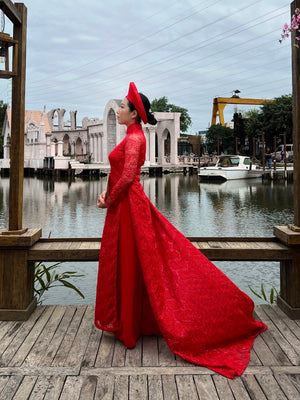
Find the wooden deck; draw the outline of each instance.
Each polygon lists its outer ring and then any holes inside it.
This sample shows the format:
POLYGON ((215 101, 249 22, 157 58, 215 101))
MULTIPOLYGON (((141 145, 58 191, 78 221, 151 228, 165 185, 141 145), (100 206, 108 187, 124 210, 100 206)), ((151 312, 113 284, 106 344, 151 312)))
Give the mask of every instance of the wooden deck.
POLYGON ((141 338, 134 349, 126 349, 119 341, 104 334, 93 326, 93 306, 70 306, 39 306, 26 322, 0 321, 0 400, 47 399, 82 399, 86 400, 93 399, 135 399, 168 400, 183 399, 226 400, 235 399, 300 400, 300 320, 291 320, 276 306, 256 306, 256 316, 268 325, 268 330, 260 335, 256 340, 251 355, 250 363, 243 375, 233 380, 227 379, 205 368, 192 365, 173 355, 168 348, 163 338, 159 336, 149 336, 141 338))

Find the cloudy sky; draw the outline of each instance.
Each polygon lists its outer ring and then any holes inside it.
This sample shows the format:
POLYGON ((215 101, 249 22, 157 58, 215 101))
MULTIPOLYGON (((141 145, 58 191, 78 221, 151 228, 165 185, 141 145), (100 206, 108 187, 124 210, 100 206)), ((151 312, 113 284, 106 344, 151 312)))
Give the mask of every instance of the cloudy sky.
MULTIPOLYGON (((66 121, 69 110, 77 110, 78 125, 84 116, 102 118, 106 103, 112 98, 119 99, 126 96, 129 82, 134 81, 140 91, 151 99, 167 96, 169 102, 188 109, 193 122, 189 134, 208 128, 211 119, 213 97, 231 97, 233 90, 241 90, 240 97, 268 99, 291 93, 291 45, 289 39, 279 45, 282 25, 290 20, 290 2, 285 0, 165 0, 24 0, 28 13, 27 50, 26 108, 33 110, 66 108, 66 121)), ((0 79, 0 99, 10 103, 11 91, 11 80, 0 79)), ((234 106, 227 106, 225 110, 225 121, 231 121, 234 106)), ((5 33, 11 30, 10 22, 6 19, 5 33)), ((240 106, 237 110, 246 111, 250 107, 240 106)))

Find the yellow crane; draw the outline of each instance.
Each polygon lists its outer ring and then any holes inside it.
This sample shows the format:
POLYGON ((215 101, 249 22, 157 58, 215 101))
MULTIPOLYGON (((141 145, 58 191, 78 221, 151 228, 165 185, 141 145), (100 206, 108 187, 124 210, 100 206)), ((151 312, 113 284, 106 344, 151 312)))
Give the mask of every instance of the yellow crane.
POLYGON ((236 97, 227 98, 223 97, 217 97, 213 99, 213 107, 211 125, 212 125, 216 124, 216 120, 218 116, 220 121, 221 125, 225 125, 224 121, 224 117, 223 113, 224 109, 227 104, 232 104, 253 105, 260 105, 266 102, 272 102, 275 100, 265 99, 254 99, 240 98, 236 96, 236 97))

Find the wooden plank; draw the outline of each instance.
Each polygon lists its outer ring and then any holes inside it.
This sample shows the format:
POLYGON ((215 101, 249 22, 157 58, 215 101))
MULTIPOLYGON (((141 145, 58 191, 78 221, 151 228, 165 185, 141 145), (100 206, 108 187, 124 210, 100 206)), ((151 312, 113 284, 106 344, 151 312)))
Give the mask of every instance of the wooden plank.
MULTIPOLYGON (((15 400, 23 400, 29 398, 30 395, 33 389, 38 378, 35 376, 25 376, 17 390, 13 398, 15 400)), ((1 393, 1 388, 0 391, 1 393)))
POLYGON ((46 392, 45 396, 43 400, 56 400, 60 399, 61 392, 64 384, 65 378, 64 374, 60 376, 53 376, 50 378, 49 385, 46 392))
POLYGON ((176 360, 176 366, 179 367, 192 367, 195 365, 187 361, 180 357, 180 356, 177 355, 175 356, 176 360))
POLYGON ((179 398, 178 396, 177 387, 174 375, 164 375, 162 376, 163 392, 163 396, 164 400, 178 400, 179 398))
POLYGON ((107 335, 104 331, 103 333, 97 356, 95 362, 95 367, 98 367, 111 366, 113 357, 115 343, 117 339, 115 337, 107 335))
POLYGON ((30 352, 24 361, 24 365, 39 365, 40 360, 41 360, 47 351, 49 344, 51 341, 64 314, 65 310, 65 306, 56 306, 46 325, 42 331, 38 339, 35 343, 30 352))
MULTIPOLYGON (((264 307, 264 311, 270 318, 284 337, 285 337, 292 346, 293 348, 298 349, 298 353, 300 354, 300 341, 297 337, 294 330, 291 330, 286 322, 287 318, 283 319, 279 317, 279 316, 276 312, 274 307, 266 305, 268 306, 264 307)), ((299 335, 300 330, 299 328, 298 333, 299 335)), ((299 359, 299 364, 300 362, 300 357, 299 359)))
POLYGON ((114 377, 109 375, 104 375, 102 374, 97 376, 97 386, 94 400, 113 400, 114 398, 114 377))
POLYGON ((298 398, 300 398, 300 394, 299 392, 287 375, 279 374, 275 374, 275 378, 277 382, 281 388, 285 395, 289 400, 294 400, 298 398))
POLYGON ((197 376, 194 376, 194 379, 199 397, 200 399, 211 400, 219 400, 219 399, 212 377, 208 375, 199 376, 201 375, 197 376))
POLYGON ((174 353, 172 353, 162 335, 158 336, 158 353, 159 365, 164 367, 169 366, 175 366, 176 364, 176 358, 174 353))
POLYGON ((9 376, 5 376, 1 375, 3 376, 0 375, 0 394, 1 396, 1 392, 3 388, 4 388, 8 381, 9 380, 9 376))
POLYGON ((248 393, 245 387, 241 378, 237 377, 233 380, 228 380, 229 385, 231 389, 235 399, 244 400, 251 400, 251 398, 248 393))
POLYGON ((154 336, 144 336, 143 338, 142 353, 143 351, 142 356, 143 366, 157 366, 159 365, 158 358, 158 341, 157 336, 152 335, 154 336))
MULTIPOLYGON (((148 393, 147 376, 145 375, 133 375, 135 376, 130 376, 129 381, 129 399, 132 400, 148 400, 148 393)), ((124 392, 123 395, 125 395, 124 392)))
POLYGON ((79 399, 81 400, 94 399, 94 395, 96 390, 97 384, 97 378, 98 377, 94 376, 83 377, 83 381, 80 393, 79 399))
POLYGON ((139 338, 136 343, 136 344, 135 348, 131 349, 127 349, 126 353, 125 364, 126 367, 137 367, 142 366, 142 338, 139 338))
POLYGON ((13 399, 16 392, 17 392, 18 388, 20 385, 23 378, 22 376, 10 376, 6 383, 5 387, 3 389, 0 394, 1 395, 1 399, 8 400, 9 400, 13 399))
POLYGON ((66 332, 69 326, 76 311, 76 306, 65 306, 65 312, 55 333, 51 340, 48 344, 47 348, 43 355, 37 364, 43 366, 52 365, 52 362, 64 338, 66 332))
POLYGON ((96 250, 100 250, 100 242, 84 241, 82 241, 79 248, 80 248, 80 250, 92 249, 96 250))
POLYGON ((97 328, 93 326, 86 350, 86 351, 83 358, 82 365, 83 366, 94 366, 97 355, 99 348, 102 336, 102 331, 97 328))
POLYGON ((31 330, 29 335, 25 339, 11 360, 9 364, 11 366, 21 366, 31 349, 41 333, 42 330, 48 321, 54 309, 54 306, 50 306, 46 308, 44 313, 40 317, 35 324, 31 330))
POLYGON ((115 343, 114 352, 112 362, 112 366, 116 366, 121 367, 125 365, 126 349, 126 348, 123 343, 118 340, 115 343))
POLYGON ((83 377, 79 376, 73 377, 75 376, 68 376, 64 384, 62 392, 60 398, 62 400, 75 400, 79 399, 82 385, 83 381, 83 377))
POLYGON ((262 363, 258 355, 258 354, 255 349, 253 345, 250 355, 249 364, 249 366, 257 366, 262 365, 262 363))
POLYGON ((292 320, 277 306, 274 305, 270 306, 266 305, 265 304, 264 309, 266 309, 266 314, 269 315, 269 311, 268 311, 270 307, 272 308, 274 313, 276 313, 279 319, 285 322, 285 323, 297 338, 300 340, 300 320, 292 320))
POLYGON ((48 376, 39 376, 38 379, 37 379, 30 397, 30 400, 38 400, 43 399, 46 393, 49 386, 50 381, 50 377, 48 376))
MULTIPOLYGON (((279 362, 274 355, 266 343, 263 339, 262 335, 260 335, 255 339, 253 347, 254 348, 256 353, 261 361, 263 365, 268 365, 266 366, 273 365, 280 365, 279 362)), ((281 350, 280 353, 282 353, 281 350)))
MULTIPOLYGON (((293 365, 298 365, 299 363, 299 356, 296 352, 291 345, 277 328, 271 320, 270 319, 267 323, 269 332, 270 332, 274 340, 276 341, 290 361, 293 365)), ((262 308, 258 308, 256 309, 256 313, 262 321, 263 319, 264 321, 264 316, 266 315, 262 308)), ((263 337, 266 332, 264 332, 261 334, 263 337)))
POLYGON ((278 384, 275 379, 273 375, 258 375, 260 374, 256 375, 256 378, 258 382, 266 396, 268 400, 286 400, 286 397, 278 384))
POLYGON ((151 400, 163 400, 162 381, 161 376, 157 376, 149 375, 148 378, 148 399, 151 400))
POLYGON ((59 348, 52 362, 51 366, 64 366, 67 359, 70 351, 72 347, 74 339, 78 330, 81 321, 86 309, 86 306, 78 306, 71 322, 66 332, 59 348))
POLYGON ((128 399, 129 381, 129 377, 125 375, 126 376, 117 376, 115 377, 114 388, 114 395, 113 399, 116 400, 126 400, 128 399))
POLYGON ((298 375, 289 375, 289 378, 290 380, 297 389, 299 392, 300 394, 300 374, 296 374, 298 375))
POLYGON ((66 366, 75 366, 81 364, 84 354, 86 350, 93 325, 90 321, 93 321, 94 315, 94 307, 90 305, 86 307, 86 308, 81 321, 79 327, 77 331, 67 358, 64 364, 66 366))
POLYGON ((0 350, 0 367, 1 365, 2 359, 1 355, 6 349, 10 344, 14 338, 17 334, 22 324, 21 322, 15 322, 9 321, 9 322, 3 325, 0 330, 0 341, 1 345, 0 350))
POLYGON ((216 387, 217 392, 220 399, 233 400, 234 400, 234 396, 233 395, 229 384, 228 379, 223 376, 218 375, 214 375, 213 378, 214 383, 216 387))
POLYGON ((7 349, 2 353, 0 361, 0 366, 7 366, 22 344, 28 335, 38 319, 46 309, 45 307, 38 307, 31 316, 29 320, 22 323, 18 330, 16 335, 13 335, 13 340, 11 341, 9 335, 1 340, 1 347, 7 349))
POLYGON ((267 400, 267 398, 257 381, 253 375, 247 375, 243 374, 241 378, 247 390, 251 399, 260 400, 267 400))
POLYGON ((195 384, 194 380, 192 375, 177 375, 175 379, 176 381, 179 398, 180 399, 198 400, 197 390, 195 384))

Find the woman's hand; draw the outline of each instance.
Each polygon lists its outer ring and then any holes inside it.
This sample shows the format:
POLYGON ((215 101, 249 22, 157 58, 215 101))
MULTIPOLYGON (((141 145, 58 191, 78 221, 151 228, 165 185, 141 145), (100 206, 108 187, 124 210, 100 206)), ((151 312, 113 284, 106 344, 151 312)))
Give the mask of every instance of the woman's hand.
POLYGON ((100 208, 107 208, 106 204, 105 203, 106 192, 108 191, 104 190, 99 196, 98 194, 97 205, 100 208))

